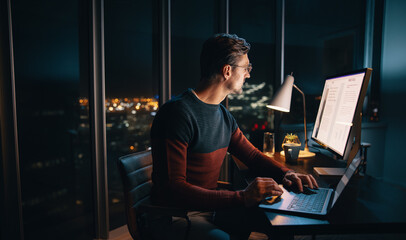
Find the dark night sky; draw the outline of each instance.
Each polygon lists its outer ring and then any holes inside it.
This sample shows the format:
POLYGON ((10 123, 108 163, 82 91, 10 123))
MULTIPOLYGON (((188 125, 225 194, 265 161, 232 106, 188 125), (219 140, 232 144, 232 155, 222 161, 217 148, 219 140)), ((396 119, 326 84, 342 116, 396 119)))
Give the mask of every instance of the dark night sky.
MULTIPOLYGON (((37 1, 17 0, 13 6, 14 12, 13 16, 17 83, 45 87, 47 83, 57 82, 76 90, 80 80, 79 42, 81 38, 78 25, 79 7, 77 2, 51 1, 41 0, 37 1)), ((153 56, 158 54, 153 45, 152 6, 151 1, 105 1, 105 43, 106 97, 153 96, 157 94, 157 74, 153 72, 153 56)), ((318 16, 304 18, 301 4, 291 6, 288 1, 286 19, 285 71, 295 73, 297 85, 307 94, 320 94, 323 86, 324 73, 321 66, 313 66, 321 57, 322 52, 317 49, 323 46, 323 40, 333 37, 337 30, 351 24, 352 17, 359 7, 349 8, 339 7, 349 4, 342 4, 332 7, 342 17, 338 23, 335 17, 323 11, 318 16), (313 21, 323 16, 326 21, 313 21)), ((214 7, 212 2, 193 4, 187 1, 173 1, 172 27, 173 87, 176 95, 188 87, 194 87, 199 79, 198 65, 201 42, 215 32, 214 7), (190 43, 189 45, 183 45, 182 41, 190 43), (186 66, 185 61, 191 64, 186 66)), ((245 8, 231 6, 231 23, 230 30, 247 39, 252 45, 251 56, 254 66, 251 82, 273 81, 275 77, 273 72, 275 63, 273 52, 263 53, 263 44, 274 44, 275 31, 273 22, 272 4, 264 5, 265 1, 257 0, 245 8)), ((320 7, 306 2, 306 8, 311 10, 320 7)), ((82 85, 87 83, 86 79, 82 79, 82 85)), ((87 88, 82 87, 82 92, 87 88)))
POLYGON ((78 58, 79 54, 78 47, 78 19, 73 13, 77 12, 77 5, 73 3, 60 1, 45 1, 13 1, 13 27, 14 43, 17 78, 21 77, 25 79, 32 77, 41 81, 78 81, 79 71, 79 65, 78 58))
MULTIPOLYGON (((80 80, 80 70, 79 49, 80 45, 79 24, 78 2, 54 1, 42 1, 15 1, 13 8, 13 28, 15 52, 16 81, 18 85, 30 88, 45 88, 49 85, 60 84, 62 89, 77 89, 81 81, 85 83, 87 79, 80 80)), ((106 1, 105 32, 106 90, 106 97, 146 96, 150 97, 154 95, 152 79, 152 16, 151 7, 139 5, 148 5, 150 1, 128 2, 124 5, 116 4, 109 5, 110 1, 106 1)), ((81 87, 81 95, 86 95, 86 87, 81 87)))

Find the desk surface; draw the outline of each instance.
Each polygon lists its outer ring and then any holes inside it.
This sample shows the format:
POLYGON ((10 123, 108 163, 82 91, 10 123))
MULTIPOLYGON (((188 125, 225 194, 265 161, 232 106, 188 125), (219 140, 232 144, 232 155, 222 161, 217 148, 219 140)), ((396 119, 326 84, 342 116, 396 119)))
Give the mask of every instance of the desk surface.
MULTIPOLYGON (((406 233, 406 190, 400 187, 366 176, 355 175, 347 186, 331 211, 325 219, 315 219, 284 214, 276 213, 270 211, 264 210, 267 217, 275 230, 278 234, 285 235, 327 234, 332 233, 406 233)), ((299 159, 297 164, 286 164, 284 158, 277 153, 273 157, 278 161, 297 172, 313 174, 318 182, 320 187, 328 187, 337 184, 340 178, 326 178, 317 176, 313 171, 313 167, 345 167, 345 163, 317 154, 315 158, 309 159, 299 159)), ((249 179, 253 177, 245 165, 235 159, 236 164, 244 176, 249 179)))

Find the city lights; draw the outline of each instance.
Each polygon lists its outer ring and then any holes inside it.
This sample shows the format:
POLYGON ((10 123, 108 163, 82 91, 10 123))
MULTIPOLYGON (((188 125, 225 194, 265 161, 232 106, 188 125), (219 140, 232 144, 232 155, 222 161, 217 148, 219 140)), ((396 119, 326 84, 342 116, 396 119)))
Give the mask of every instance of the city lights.
MULTIPOLYGON (((109 98, 105 99, 105 103, 106 111, 109 112, 119 112, 124 111, 128 112, 132 114, 136 114, 138 110, 152 111, 156 111, 158 109, 159 105, 158 100, 154 98, 146 98, 140 97, 142 98, 109 98)), ((79 101, 79 105, 82 107, 88 107, 89 105, 89 100, 85 98, 80 98, 79 101)))

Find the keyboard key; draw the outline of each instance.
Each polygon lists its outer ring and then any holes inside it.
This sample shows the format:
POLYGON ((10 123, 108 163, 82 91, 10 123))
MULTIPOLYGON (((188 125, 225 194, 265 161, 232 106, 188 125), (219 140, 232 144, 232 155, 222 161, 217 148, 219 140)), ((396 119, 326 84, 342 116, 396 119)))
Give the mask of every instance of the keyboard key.
POLYGON ((324 203, 326 196, 328 192, 328 189, 320 189, 316 191, 312 190, 312 194, 304 194, 306 193, 297 194, 288 207, 288 209, 303 211, 312 212, 321 212, 324 205, 324 203))

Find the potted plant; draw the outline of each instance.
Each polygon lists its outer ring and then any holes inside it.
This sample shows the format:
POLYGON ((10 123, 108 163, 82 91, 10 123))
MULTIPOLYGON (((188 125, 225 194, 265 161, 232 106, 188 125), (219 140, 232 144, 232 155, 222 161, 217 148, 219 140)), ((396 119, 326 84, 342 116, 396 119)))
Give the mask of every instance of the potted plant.
POLYGON ((289 133, 285 135, 282 145, 282 149, 283 147, 286 143, 291 143, 301 145, 301 141, 300 143, 298 136, 297 135, 292 133, 289 133))

